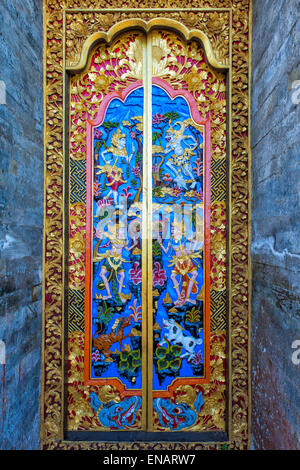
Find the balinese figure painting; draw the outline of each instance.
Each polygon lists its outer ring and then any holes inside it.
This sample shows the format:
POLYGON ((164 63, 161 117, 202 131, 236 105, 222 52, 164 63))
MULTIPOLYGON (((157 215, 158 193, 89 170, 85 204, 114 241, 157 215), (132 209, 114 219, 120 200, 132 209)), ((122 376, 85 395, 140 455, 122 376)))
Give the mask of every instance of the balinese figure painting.
MULTIPOLYGON (((155 80, 152 93, 152 130, 153 214, 153 382, 154 410, 159 419, 158 429, 177 430, 190 427, 194 420, 185 419, 187 412, 184 407, 179 407, 164 396, 169 395, 168 389, 172 384, 187 385, 190 378, 195 384, 195 378, 203 379, 205 375, 205 355, 207 351, 205 330, 209 331, 208 314, 205 320, 204 297, 205 284, 204 265, 205 260, 204 221, 205 201, 204 178, 204 126, 200 116, 198 124, 192 117, 193 99, 188 93, 174 91, 164 80, 155 80)), ((199 411, 204 402, 200 391, 198 398, 199 411)), ((210 210, 207 203, 206 211, 210 210)))
POLYGON ((163 381, 164 387, 182 373, 186 376, 203 376, 204 341, 203 330, 203 299, 201 295, 203 289, 203 136, 191 119, 188 105, 183 96, 173 100, 160 87, 153 87, 153 191, 155 211, 153 215, 154 231, 157 235, 153 245, 153 255, 154 263, 153 278, 154 294, 158 306, 155 321, 156 328, 160 329, 159 344, 155 340, 156 371, 154 385, 154 389, 160 388, 163 381), (196 218, 198 223, 198 241, 195 236, 196 218), (157 111, 163 109, 163 115, 157 111), (169 354, 171 360, 165 360, 169 354), (190 335, 184 335, 184 331, 190 335))
POLYGON ((142 285, 141 268, 141 238, 142 216, 141 212, 142 194, 142 154, 143 88, 137 88, 127 98, 124 103, 116 98, 111 101, 106 111, 104 121, 93 130, 94 168, 93 229, 93 265, 91 378, 121 377, 126 388, 141 389, 141 289, 142 285))
MULTIPOLYGON (((84 335, 76 331, 70 335, 69 348, 71 357, 69 375, 69 425, 71 429, 93 428, 104 430, 142 430, 142 250, 143 158, 143 113, 144 91, 141 80, 126 78, 127 86, 119 92, 118 90, 129 70, 126 62, 131 49, 140 50, 144 35, 137 32, 131 32, 117 38, 110 46, 102 45, 97 47, 92 54, 88 72, 83 72, 75 82, 72 89, 76 93, 82 93, 89 112, 80 108, 76 101, 73 105, 71 144, 71 198, 75 197, 81 179, 77 177, 78 163, 83 156, 84 173, 86 177, 85 193, 80 198, 86 200, 86 210, 79 212, 80 202, 73 206, 77 216, 76 224, 85 217, 85 242, 84 259, 76 257, 72 263, 71 280, 75 272, 80 270, 79 260, 85 271, 84 308, 85 314, 82 328, 84 335), (78 412, 78 400, 85 404, 82 419, 78 412), (84 117, 86 121, 86 129, 81 128, 84 117), (81 374, 78 381, 79 369, 81 374)), ((77 286, 83 278, 76 273, 77 286)), ((71 311, 77 303, 74 295, 71 311)), ((131 66, 136 63, 133 57, 131 66)), ((75 227, 72 234, 77 235, 75 227)))
MULTIPOLYGON (((224 323, 219 330, 212 322, 217 313, 223 323, 224 296, 214 289, 220 279, 224 282, 223 255, 211 251, 212 224, 220 247, 223 242, 225 230, 217 228, 224 220, 224 201, 215 201, 223 186, 224 169, 220 167, 219 188, 211 177, 211 150, 224 149, 223 140, 213 141, 208 99, 214 94, 224 101, 220 91, 224 76, 216 77, 208 66, 202 48, 196 42, 186 43, 177 35, 159 30, 146 40, 142 34, 132 31, 116 38, 111 45, 97 45, 85 70, 73 80, 74 96, 83 95, 90 114, 72 103, 71 150, 71 241, 75 250, 70 252, 70 326, 69 345, 69 430, 115 431, 174 432, 224 431, 225 401, 225 336, 224 323), (152 81, 145 80, 141 65, 145 59, 144 48, 147 41, 152 45, 152 81), (81 325, 76 316, 84 293, 84 321, 81 325), (212 283, 212 262, 223 273, 212 283), (81 188, 80 170, 87 177, 79 200, 75 199, 81 188), (85 249, 79 249, 79 238, 85 236, 85 249), (214 196, 214 209, 211 205, 211 184, 214 196), (215 413, 213 405, 216 395, 218 404, 215 413), (86 119, 86 128, 82 130, 82 119, 86 119), (82 414, 78 413, 79 402, 82 406, 82 414), (201 83, 201 87, 195 87, 195 81, 201 83)), ((224 140, 224 106, 214 107, 214 115, 224 140)))

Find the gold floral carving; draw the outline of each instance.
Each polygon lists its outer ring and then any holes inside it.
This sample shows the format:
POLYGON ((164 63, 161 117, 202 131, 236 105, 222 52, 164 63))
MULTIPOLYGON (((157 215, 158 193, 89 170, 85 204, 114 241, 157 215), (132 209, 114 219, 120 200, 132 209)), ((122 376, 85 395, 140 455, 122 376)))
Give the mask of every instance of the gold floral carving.
MULTIPOLYGON (((86 39, 94 33, 100 31, 106 32, 115 24, 122 21, 136 18, 136 13, 126 11, 126 14, 120 11, 112 13, 100 13, 96 12, 86 13, 79 12, 66 14, 66 59, 68 68, 74 66, 79 63, 83 45, 86 39)), ((183 24, 189 29, 203 31, 207 36, 210 41, 215 54, 216 59, 225 66, 229 64, 229 45, 230 15, 228 11, 216 12, 175 12, 163 12, 163 18, 169 18, 183 24)), ((158 17, 157 13, 149 12, 142 18, 148 21, 158 17)))
POLYGON ((226 207, 224 201, 217 201, 212 205, 211 212, 211 283, 211 287, 217 291, 222 291, 226 289, 226 207))
POLYGON ((75 203, 70 206, 70 228, 69 251, 69 287, 75 289, 80 289, 84 287, 85 277, 85 230, 86 226, 85 219, 85 205, 81 203, 75 203))
MULTIPOLYGON (((159 31, 153 38, 153 75, 169 80, 174 89, 182 87, 182 82, 186 82, 187 88, 193 95, 199 106, 199 110, 203 117, 210 117, 212 124, 212 134, 213 158, 219 159, 226 158, 226 82, 225 75, 210 68, 206 62, 203 49, 194 41, 190 44, 183 47, 183 42, 178 36, 172 33, 164 33, 159 31)), ((93 55, 93 62, 100 65, 100 70, 96 70, 95 65, 90 64, 87 70, 75 75, 71 78, 71 118, 72 130, 70 138, 71 148, 71 158, 79 160, 84 159, 86 154, 85 139, 85 125, 87 119, 93 119, 97 108, 96 104, 109 92, 122 90, 129 84, 131 79, 142 79, 140 44, 141 46, 142 38, 138 32, 120 36, 110 47, 103 45, 97 47, 93 55), (123 51, 129 56, 129 60, 121 59, 123 51)))
MULTIPOLYGON (((45 199, 44 264, 44 305, 43 322, 44 326, 41 431, 42 448, 47 449, 131 449, 132 443, 73 443, 64 441, 62 432, 64 395, 63 390, 64 377, 63 360, 63 325, 64 305, 63 284, 64 256, 63 247, 64 219, 64 126, 63 103, 64 77, 64 10, 68 8, 87 8, 89 12, 66 12, 70 17, 66 25, 66 36, 67 58, 71 62, 76 60, 85 37, 91 34, 95 27, 89 20, 89 16, 96 17, 93 9, 120 8, 120 2, 116 0, 45 0, 44 13, 45 47, 44 66, 45 88, 45 199), (88 15, 82 25, 77 37, 68 25, 78 21, 77 14, 88 15)), ((189 28, 202 27, 206 21, 205 31, 213 46, 217 57, 224 58, 224 63, 231 64, 231 110, 232 118, 230 127, 232 143, 230 159, 231 165, 231 189, 230 212, 232 230, 230 236, 231 256, 230 327, 230 357, 231 361, 229 426, 230 436, 228 449, 246 449, 249 445, 249 310, 249 267, 248 263, 249 241, 248 231, 249 191, 249 63, 250 35, 249 18, 251 5, 250 0, 189 0, 185 7, 190 8, 211 8, 216 11, 203 12, 205 18, 195 12, 164 12, 168 16, 183 22, 189 28), (223 23, 227 28, 221 30, 221 14, 228 15, 223 8, 229 8, 232 13, 232 27, 229 26, 229 15, 223 23), (232 46, 232 62, 229 61, 229 51, 232 46)), ((182 0, 127 0, 125 8, 182 8, 182 0)), ((172 449, 220 449, 223 444, 183 443, 171 443, 172 449)), ((146 20, 161 13, 136 10, 132 15, 146 20)), ((165 444, 140 443, 136 448, 159 450, 165 448, 165 444)), ((223 366, 219 359, 214 363, 216 376, 224 377, 223 366)), ((215 398, 207 402, 210 415, 217 409, 215 398)), ((214 426, 224 426, 223 416, 214 416, 214 426)), ((87 401, 84 397, 82 405, 93 420, 92 411, 87 409, 87 401)), ((129 17, 127 11, 117 12, 121 20, 129 17)), ((223 135, 222 120, 218 131, 223 135)), ((221 147, 222 158, 226 155, 221 147)), ((189 87, 194 86, 191 78, 189 87)), ((225 101, 218 106, 225 107, 225 101)), ((114 19, 105 14, 105 18, 114 19)))

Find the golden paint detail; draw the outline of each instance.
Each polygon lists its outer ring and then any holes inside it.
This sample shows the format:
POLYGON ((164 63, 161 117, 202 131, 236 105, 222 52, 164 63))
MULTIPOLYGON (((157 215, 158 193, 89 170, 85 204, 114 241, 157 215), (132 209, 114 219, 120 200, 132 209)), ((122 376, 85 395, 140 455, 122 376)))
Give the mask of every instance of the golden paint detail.
MULTIPOLYGON (((223 445, 219 443, 157 443, 135 443, 64 442, 62 435, 63 411, 63 319, 63 225, 64 213, 63 180, 64 170, 63 147, 64 126, 63 122, 64 10, 68 8, 120 8, 118 0, 46 0, 44 6, 44 27, 46 48, 44 58, 45 142, 45 197, 44 264, 43 361, 41 429, 41 440, 43 449, 130 449, 134 448, 159 450, 164 448, 197 450, 206 449, 220 449, 223 445)), ((231 112, 232 120, 229 126, 231 145, 231 197, 230 204, 231 228, 230 307, 229 367, 231 388, 229 396, 230 407, 229 412, 230 449, 244 449, 249 447, 249 306, 248 287, 249 277, 248 258, 249 240, 248 236, 249 160, 249 100, 248 96, 250 35, 249 22, 250 0, 190 0, 187 7, 193 8, 213 8, 218 15, 227 13, 217 9, 232 8, 232 27, 221 33, 229 37, 228 52, 232 44, 231 61, 227 62, 231 67, 231 112)), ((164 0, 148 1, 127 0, 125 8, 182 8, 182 2, 175 0, 168 2, 164 0)), ((183 22, 188 27, 197 27, 196 18, 198 12, 167 12, 163 14, 183 22)), ((159 17, 162 13, 136 10, 133 15, 138 18, 159 17)), ((186 388, 177 392, 182 394, 181 400, 193 402, 193 392, 186 388)), ((215 28, 213 34, 218 35, 218 20, 213 11, 208 11, 212 23, 209 28, 215 28)), ((83 397, 83 406, 91 420, 95 419, 87 399, 83 397)), ((207 402, 208 414, 216 409, 213 399, 207 402)), ((214 418, 214 425, 224 426, 224 416, 214 418)), ((214 47, 216 56, 228 57, 225 52, 217 52, 218 47, 214 47)), ((87 13, 75 12, 70 15, 94 15, 93 10, 87 13)), ((80 152, 74 152, 75 158, 80 158, 80 152)), ((73 43, 68 46, 73 55, 73 43)), ((220 368, 216 362, 216 377, 220 368)), ((192 77, 189 84, 192 90, 193 84, 192 77)), ((219 129, 222 136, 226 130, 219 129)), ((220 153, 225 158, 224 148, 220 153)), ((128 12, 121 13, 128 18, 128 12)), ((214 146, 213 159, 216 154, 214 146)), ((69 40, 73 42, 71 33, 69 40)))
MULTIPOLYGON (((67 13, 66 18, 66 65, 71 68, 78 66, 81 61, 82 51, 86 41, 93 35, 101 31, 108 33, 113 25, 115 25, 123 21, 127 21, 129 25, 134 23, 137 18, 135 12, 125 12, 120 11, 112 13, 83 13, 79 12, 73 13, 67 13)), ((196 14, 191 12, 164 12, 161 27, 165 20, 169 19, 173 22, 178 22, 179 26, 184 25, 188 31, 201 31, 207 38, 213 51, 214 57, 216 61, 224 66, 228 66, 229 62, 229 33, 230 15, 228 11, 224 12, 200 12, 196 14)), ((151 26, 151 22, 156 25, 157 13, 149 12, 146 18, 146 22, 151 26)))
MULTIPOLYGON (((203 117, 210 117, 212 121, 212 130, 213 158, 219 159, 226 158, 226 84, 224 74, 213 71, 206 62, 203 49, 194 41, 186 46, 179 37, 172 33, 159 32, 153 36, 153 76, 168 79, 174 89, 181 89, 182 82, 186 82, 186 87, 193 95, 199 106, 199 110, 203 117)), ((109 47, 102 45, 97 47, 94 56, 94 61, 104 67, 99 71, 92 67, 88 67, 87 71, 77 74, 71 78, 71 123, 77 125, 71 134, 71 158, 84 159, 86 154, 85 141, 85 127, 86 119, 93 119, 97 108, 96 104, 109 92, 120 91, 126 87, 133 79, 141 79, 140 51, 142 40, 137 32, 118 39, 109 47), (121 59, 123 53, 129 54, 129 59, 121 59)))
POLYGON ((212 205, 211 212, 211 288, 219 292, 226 290, 226 207, 224 201, 217 201, 212 205))
POLYGON ((203 430, 210 431, 214 430, 225 431, 226 423, 226 412, 225 408, 226 404, 225 361, 226 363, 226 334, 222 331, 217 331, 211 334, 211 344, 210 361, 211 379, 209 384, 202 385, 203 391, 204 404, 199 414, 197 421, 191 430, 203 430))
POLYGON ((206 62, 204 49, 194 40, 187 44, 176 34, 158 30, 160 31, 153 33, 153 46, 155 49, 155 56, 153 68, 153 75, 167 80, 174 89, 182 89, 183 85, 191 92, 198 106, 198 108, 203 118, 210 117, 212 125, 212 157, 215 159, 226 159, 226 79, 224 74, 213 70, 206 62))
POLYGON ((60 437, 60 430, 62 415, 62 386, 63 382, 62 371, 62 324, 63 280, 62 276, 63 254, 63 170, 64 166, 62 145, 63 137, 63 85, 62 62, 63 55, 62 32, 62 11, 46 15, 44 28, 47 35, 47 43, 44 58, 44 101, 46 122, 44 138, 45 152, 45 181, 44 192, 45 196, 44 231, 44 306, 43 317, 44 321, 43 334, 44 347, 43 362, 43 380, 42 384, 44 407, 42 407, 42 417, 41 438, 43 442, 52 442, 60 437))
POLYGON ((85 232, 86 226, 85 222, 86 212, 86 208, 84 204, 80 203, 75 203, 70 206, 70 230, 69 253, 69 287, 75 289, 80 289, 84 288, 85 280, 85 232))

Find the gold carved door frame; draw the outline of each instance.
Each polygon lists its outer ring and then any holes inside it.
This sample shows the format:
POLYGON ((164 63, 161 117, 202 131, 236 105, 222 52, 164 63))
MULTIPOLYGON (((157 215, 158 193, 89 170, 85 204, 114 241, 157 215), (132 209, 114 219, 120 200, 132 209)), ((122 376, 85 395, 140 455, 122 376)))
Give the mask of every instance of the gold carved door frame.
MULTIPOLYGON (((224 442, 199 442, 179 444, 173 442, 172 449, 219 449, 225 446, 234 449, 249 449, 250 429, 250 297, 251 287, 250 264, 250 173, 251 167, 250 144, 250 98, 251 1, 228 0, 226 9, 218 0, 192 2, 190 8, 181 8, 180 2, 172 2, 169 8, 151 8, 151 2, 145 6, 133 0, 131 8, 113 8, 102 8, 101 1, 55 0, 46 0, 44 6, 44 99, 45 185, 43 292, 43 359, 41 401, 41 444, 43 449, 109 449, 120 448, 120 444, 106 443, 94 441, 74 442, 66 440, 66 381, 68 350, 66 338, 66 318, 68 306, 69 218, 67 201, 69 196, 68 178, 69 164, 68 160, 69 130, 68 112, 69 98, 68 88, 70 76, 84 69, 90 50, 100 41, 111 42, 121 30, 139 29, 146 33, 158 27, 176 31, 187 40, 197 40, 202 44, 208 63, 217 70, 222 70, 227 73, 227 157, 227 202, 226 207, 227 229, 227 247, 226 284, 218 289, 227 296, 226 320, 227 326, 226 370, 226 430, 228 439, 224 442)), ((162 449, 171 444, 140 442, 139 449, 162 449)), ((215 253, 217 260, 222 250, 216 238, 215 253)), ((215 317, 218 313, 218 297, 212 307, 215 317)), ((123 442, 121 448, 130 449, 133 443, 123 442)), ((218 150, 212 135, 213 153, 218 150)), ((211 364, 215 367, 216 356, 211 355, 211 364)))

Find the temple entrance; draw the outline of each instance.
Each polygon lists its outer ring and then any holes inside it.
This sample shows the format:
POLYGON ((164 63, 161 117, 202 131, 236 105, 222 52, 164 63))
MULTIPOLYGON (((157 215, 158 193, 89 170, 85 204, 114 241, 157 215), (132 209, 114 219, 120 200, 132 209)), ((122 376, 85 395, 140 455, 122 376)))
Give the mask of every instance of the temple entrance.
MULTIPOLYGON (((46 252, 45 385, 45 407, 60 397, 61 412, 60 437, 62 441, 109 442, 143 442, 159 441, 229 443, 233 435, 233 422, 242 422, 233 403, 238 400, 239 408, 248 395, 237 393, 241 384, 238 378, 246 357, 245 333, 248 327, 243 312, 246 296, 240 296, 238 285, 247 262, 241 242, 243 218, 236 220, 243 194, 243 172, 233 164, 232 151, 244 148, 237 129, 233 133, 232 114, 243 92, 238 84, 234 90, 232 69, 231 16, 229 9, 214 12, 200 9, 191 26, 184 11, 179 10, 153 13, 128 11, 125 20, 122 11, 85 12, 68 10, 64 18, 64 44, 62 89, 55 85, 55 72, 50 67, 52 99, 48 104, 47 120, 53 136, 48 145, 49 171, 64 169, 62 180, 53 175, 46 180, 49 196, 46 246, 52 246, 51 257, 46 252), (53 355, 62 358, 62 395, 55 393, 57 372, 51 373, 53 362, 48 360, 53 355), (58 110, 64 118, 62 137, 63 167, 57 164, 58 110), (63 181, 63 231, 57 232, 59 209, 57 188, 59 181, 63 181), (63 311, 56 304, 60 273, 63 273, 63 311), (59 330, 63 333, 60 354, 54 352, 59 330), (61 249, 64 253, 62 269, 54 259, 61 249), (62 322, 58 330, 53 330, 60 310, 62 322), (222 27, 218 34, 214 33, 217 24, 222 27), (237 285, 232 288, 233 271, 237 285), (240 203, 233 206, 233 197, 240 203)), ((245 426, 241 437, 247 439, 245 426)))

